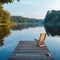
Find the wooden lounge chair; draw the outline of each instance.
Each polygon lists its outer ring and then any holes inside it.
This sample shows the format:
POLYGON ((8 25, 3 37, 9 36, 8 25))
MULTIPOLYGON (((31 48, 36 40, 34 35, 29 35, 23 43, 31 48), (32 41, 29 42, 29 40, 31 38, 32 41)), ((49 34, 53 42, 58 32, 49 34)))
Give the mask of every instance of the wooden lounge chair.
POLYGON ((39 39, 35 39, 36 45, 37 46, 41 46, 39 47, 44 46, 45 46, 44 39, 45 41, 46 35, 47 34, 44 33, 40 34, 40 35, 39 39))

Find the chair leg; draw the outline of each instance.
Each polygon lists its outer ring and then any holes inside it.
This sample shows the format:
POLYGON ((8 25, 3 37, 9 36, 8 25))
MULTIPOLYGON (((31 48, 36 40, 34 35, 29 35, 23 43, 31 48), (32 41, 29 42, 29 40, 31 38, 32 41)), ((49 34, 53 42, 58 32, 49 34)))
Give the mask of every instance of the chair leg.
POLYGON ((37 45, 36 46, 42 47, 46 46, 45 43, 43 43, 37 42, 37 45))
POLYGON ((44 42, 39 43, 41 42, 40 41, 36 39, 34 39, 36 44, 36 46, 41 47, 45 46, 44 42))
POLYGON ((39 46, 41 47, 45 47, 47 45, 43 44, 41 45, 39 46))

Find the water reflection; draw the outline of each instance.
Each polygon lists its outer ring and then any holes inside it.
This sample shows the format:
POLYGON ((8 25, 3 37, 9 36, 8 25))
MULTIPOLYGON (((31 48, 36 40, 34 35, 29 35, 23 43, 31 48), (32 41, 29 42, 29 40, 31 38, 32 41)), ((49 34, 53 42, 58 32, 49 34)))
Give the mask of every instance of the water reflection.
POLYGON ((56 60, 60 60, 60 26, 48 26, 44 25, 46 33, 47 33, 47 36, 46 41, 45 41, 48 48, 52 55, 56 60))
POLYGON ((12 53, 19 42, 19 41, 34 41, 34 38, 39 38, 40 35, 40 33, 47 33, 48 35, 52 35, 52 36, 46 36, 46 39, 45 42, 49 50, 55 58, 56 60, 60 60, 60 57, 59 56, 60 56, 59 52, 60 53, 60 47, 59 46, 60 46, 60 43, 59 42, 60 42, 60 37, 59 36, 57 37, 55 35, 60 35, 60 32, 59 32, 60 31, 60 27, 49 27, 49 26, 45 26, 45 29, 44 28, 43 26, 41 27, 41 25, 38 24, 19 24, 20 25, 14 26, 10 29, 10 26, 0 26, 0 46, 3 46, 3 47, 0 47, 0 60, 8 60, 12 54, 12 53), (47 31, 45 32, 45 30, 47 31), (53 38, 52 36, 54 36, 53 38), (11 35, 10 32, 11 32, 11 35), (20 30, 22 30, 20 31, 20 30), (4 37, 6 37, 4 38, 4 37), (3 45, 3 44, 5 44, 3 45), (11 30, 12 29, 12 30, 11 30), (10 35, 9 34, 10 34, 10 35), (58 39, 57 39, 58 38, 58 39), (7 54, 6 54, 7 53, 7 54), (59 58, 59 59, 58 58, 59 58))
POLYGON ((29 23, 29 24, 24 23, 26 24, 19 24, 15 26, 12 26, 11 29, 14 30, 19 30, 26 29, 31 27, 35 27, 42 26, 41 24, 36 24, 38 23, 33 24, 29 23))
POLYGON ((44 26, 47 34, 52 36, 56 36, 56 35, 60 36, 60 26, 44 26))
POLYGON ((0 46, 3 46, 4 45, 3 41, 5 40, 3 40, 5 36, 6 38, 10 33, 10 26, 4 25, 0 25, 0 46))

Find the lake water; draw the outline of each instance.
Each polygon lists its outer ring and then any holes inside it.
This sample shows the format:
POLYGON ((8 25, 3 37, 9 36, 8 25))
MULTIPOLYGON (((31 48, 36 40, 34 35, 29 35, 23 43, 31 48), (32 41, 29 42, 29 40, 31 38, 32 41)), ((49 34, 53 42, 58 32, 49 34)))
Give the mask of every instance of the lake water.
POLYGON ((7 26, 0 26, 0 60, 8 60, 12 54, 12 53, 19 42, 20 41, 34 41, 35 37, 36 38, 38 39, 40 35, 40 33, 47 33, 46 40, 45 38, 45 43, 47 46, 52 55, 56 60, 60 60, 60 34, 59 33, 60 29, 59 31, 60 27, 56 28, 57 27, 45 27, 47 26, 43 27, 45 26, 33 25, 27 25, 21 24, 23 25, 18 25, 13 27, 7 26))

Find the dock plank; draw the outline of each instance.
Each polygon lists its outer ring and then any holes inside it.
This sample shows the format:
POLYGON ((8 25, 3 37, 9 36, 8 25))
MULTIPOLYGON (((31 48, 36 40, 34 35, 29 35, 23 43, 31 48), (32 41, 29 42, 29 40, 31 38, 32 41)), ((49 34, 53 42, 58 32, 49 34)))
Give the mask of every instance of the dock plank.
POLYGON ((10 58, 9 60, 29 60, 27 59, 32 60, 56 60, 51 56, 53 55, 49 56, 48 57, 48 53, 51 54, 47 47, 48 46, 42 47, 40 47, 36 46, 34 41, 20 41, 18 45, 17 45, 15 50, 14 50, 13 54, 10 58))

